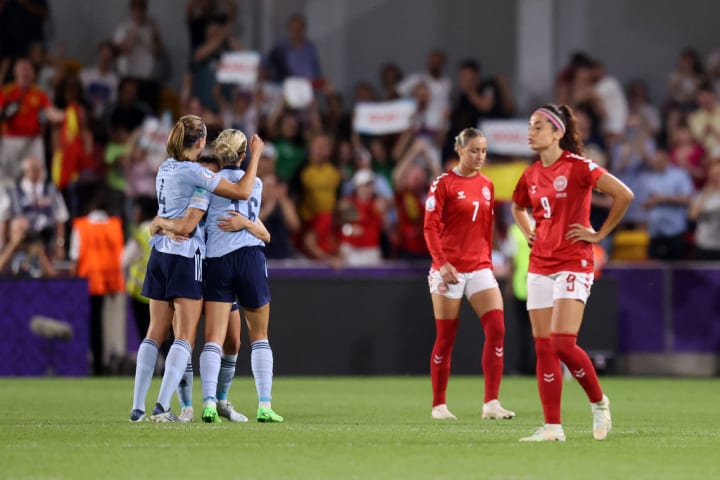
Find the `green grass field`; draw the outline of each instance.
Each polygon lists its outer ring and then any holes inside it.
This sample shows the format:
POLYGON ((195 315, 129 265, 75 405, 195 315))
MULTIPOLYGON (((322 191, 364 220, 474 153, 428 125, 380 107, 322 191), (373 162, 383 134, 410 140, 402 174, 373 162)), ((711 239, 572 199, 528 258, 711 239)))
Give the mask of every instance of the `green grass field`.
MULTIPOLYGON (((481 421, 482 377, 451 377, 447 400, 459 421, 431 421, 429 378, 419 377, 275 377, 273 407, 287 419, 284 424, 180 424, 128 423, 133 383, 131 378, 85 379, 0 379, 0 479, 129 479, 133 478, 260 479, 290 478, 309 479, 462 479, 720 479, 720 380, 712 379, 602 378, 604 389, 611 399, 614 428, 606 442, 592 440, 590 406, 578 384, 565 382, 563 414, 567 443, 520 444, 517 440, 542 423, 534 377, 506 377, 501 391, 503 404, 517 412, 517 418, 509 421, 481 421)), ((254 384, 250 378, 236 378, 230 396, 237 409, 251 417, 255 410, 254 384)), ((200 385, 195 379, 195 417, 199 417, 200 385)), ((148 408, 154 400, 160 384, 157 378, 150 390, 148 408)))

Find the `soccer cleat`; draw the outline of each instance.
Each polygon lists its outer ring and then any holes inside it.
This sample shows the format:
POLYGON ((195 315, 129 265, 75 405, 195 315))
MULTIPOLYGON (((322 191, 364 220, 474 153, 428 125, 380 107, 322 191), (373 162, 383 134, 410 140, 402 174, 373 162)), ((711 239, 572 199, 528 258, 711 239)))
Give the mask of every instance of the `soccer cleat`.
POLYGON ((186 406, 181 408, 181 411, 179 416, 178 417, 180 422, 182 423, 186 423, 194 421, 194 411, 192 406, 186 406))
POLYGON ((248 422, 248 418, 243 414, 238 412, 234 409, 232 404, 228 401, 219 401, 217 405, 217 412, 220 416, 225 418, 232 422, 248 422))
POLYGON ((206 405, 203 410, 201 417, 204 423, 222 423, 222 421, 218 415, 218 412, 216 406, 206 405))
POLYGON ((145 418, 145 412, 141 410, 137 409, 133 409, 130 414, 129 421, 134 423, 141 422, 146 419, 145 418))
POLYGON ((513 419, 515 416, 515 412, 503 408, 498 399, 496 399, 491 401, 484 404, 482 410, 482 419, 513 419))
POLYGON ((432 419, 457 419, 457 417, 450 412, 446 404, 442 404, 432 407, 432 419))
POLYGON ((161 423, 178 422, 180 421, 178 417, 174 414, 170 408, 166 412, 163 408, 158 402, 150 418, 154 422, 161 423))
POLYGON ((602 400, 596 403, 591 404, 591 409, 593 416, 593 435, 596 440, 604 440, 612 428, 612 424, 610 412, 610 402, 607 396, 603 395, 602 400))
POLYGON ((538 428, 530 436, 521 438, 519 442, 539 442, 552 441, 565 442, 566 438, 562 428, 556 428, 545 425, 538 428))
POLYGON ((284 420, 284 418, 276 413, 269 407, 259 407, 257 413, 257 421, 263 423, 282 423, 284 420))

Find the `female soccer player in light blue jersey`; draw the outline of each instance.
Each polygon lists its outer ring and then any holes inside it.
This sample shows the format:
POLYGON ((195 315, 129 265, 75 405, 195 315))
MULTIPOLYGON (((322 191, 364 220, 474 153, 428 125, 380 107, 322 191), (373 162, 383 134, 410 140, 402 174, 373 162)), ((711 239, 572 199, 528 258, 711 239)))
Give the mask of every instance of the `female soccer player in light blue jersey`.
MULTIPOLYGON (((202 417, 204 422, 211 423, 219 422, 218 411, 222 414, 226 399, 217 397, 223 393, 218 387, 218 373, 221 367, 222 347, 228 328, 228 316, 233 302, 237 299, 245 314, 251 343, 251 365, 259 400, 257 420, 261 422, 282 422, 283 418, 271 409, 271 397, 273 366, 273 356, 268 340, 269 307, 270 297, 267 275, 266 260, 261 247, 271 239, 269 234, 258 218, 262 191, 262 181, 255 178, 249 199, 242 201, 235 201, 212 194, 205 224, 207 233, 206 247, 207 265, 205 288, 206 342, 200 357, 200 365, 204 407, 202 417)), ((241 131, 231 129, 222 132, 214 144, 214 151, 222 169, 218 175, 232 182, 240 181, 249 175, 239 167, 244 157, 247 143, 245 135, 241 131)), ((160 221, 159 226, 165 230, 182 234, 187 233, 178 228, 180 220, 160 221)), ((252 154, 256 154, 255 146, 251 144, 252 154)))

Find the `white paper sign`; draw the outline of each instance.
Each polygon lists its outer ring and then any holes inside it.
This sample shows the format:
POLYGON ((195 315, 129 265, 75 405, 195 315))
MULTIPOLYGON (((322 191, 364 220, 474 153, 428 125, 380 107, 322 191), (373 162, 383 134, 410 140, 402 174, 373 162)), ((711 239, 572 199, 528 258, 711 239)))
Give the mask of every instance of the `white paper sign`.
POLYGON ((479 122, 478 128, 484 133, 488 141, 488 152, 493 154, 530 156, 535 153, 529 148, 528 141, 528 123, 526 119, 504 119, 500 120, 486 120, 479 122))
POLYGON ((258 51, 240 51, 238 52, 229 52, 223 54, 216 74, 216 78, 219 83, 229 83, 247 86, 253 86, 257 80, 259 66, 261 57, 258 51))
POLYGON ((353 123, 353 127, 356 132, 365 134, 378 135, 401 132, 408 129, 411 124, 411 120, 416 108, 415 101, 406 99, 383 102, 366 102, 358 103, 355 107, 353 123))

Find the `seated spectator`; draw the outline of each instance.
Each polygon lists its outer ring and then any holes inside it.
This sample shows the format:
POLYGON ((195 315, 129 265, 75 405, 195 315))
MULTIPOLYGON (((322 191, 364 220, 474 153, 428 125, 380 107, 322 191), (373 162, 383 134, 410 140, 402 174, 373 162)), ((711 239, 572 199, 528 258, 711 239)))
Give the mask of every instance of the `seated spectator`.
POLYGON ((628 123, 639 124, 652 136, 657 136, 660 132, 661 126, 661 118, 658 108, 650 102, 647 86, 643 81, 637 80, 630 83, 628 90, 628 123))
POLYGON ((6 267, 11 264, 10 273, 15 276, 36 278, 56 276, 56 272, 46 253, 43 243, 39 238, 28 237, 29 223, 25 217, 16 217, 9 222, 9 240, 0 251, 0 272, 6 271, 6 267))
POLYGON ((293 236, 300 231, 301 223, 294 204, 288 195, 288 186, 274 172, 262 176, 263 186, 261 207, 259 217, 271 235, 271 241, 266 244, 264 251, 267 259, 284 259, 292 257, 294 253, 293 244, 293 236))
POLYGON ((375 176, 370 169, 362 169, 355 172, 353 179, 355 189, 351 195, 344 198, 339 202, 355 212, 354 218, 342 224, 340 231, 340 254, 343 260, 343 264, 349 266, 368 266, 377 265, 382 261, 381 240, 381 235, 384 225, 384 217, 387 201, 380 196, 375 194, 375 176))
MULTIPOLYGON (((39 241, 43 249, 53 253, 54 258, 65 259, 65 224, 69 219, 69 214, 62 196, 45 174, 42 162, 37 157, 26 157, 23 161, 23 174, 14 184, 8 187, 5 193, 0 199, 0 221, 3 226, 2 231, 6 231, 8 223, 13 219, 24 218, 27 222, 23 239, 33 242, 39 241)), ((4 243, 5 237, 0 243, 4 243)))
POLYGON ((687 210, 693 190, 692 181, 689 174, 684 170, 670 164, 667 151, 659 148, 653 156, 650 163, 652 170, 645 177, 647 195, 642 204, 647 213, 647 227, 650 238, 648 253, 650 258, 669 260, 679 260, 686 259, 688 255, 688 247, 685 236, 688 230, 688 214, 687 210))
POLYGON ((720 260, 720 160, 716 160, 709 166, 707 182, 704 187, 691 201, 688 216, 690 220, 696 222, 695 239, 696 249, 694 257, 701 260, 720 260))

